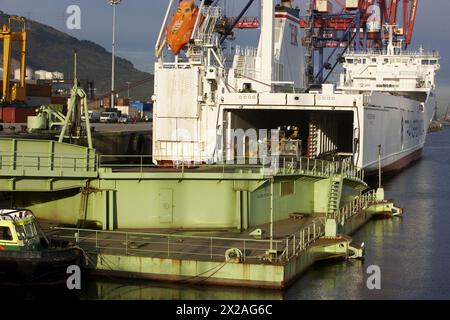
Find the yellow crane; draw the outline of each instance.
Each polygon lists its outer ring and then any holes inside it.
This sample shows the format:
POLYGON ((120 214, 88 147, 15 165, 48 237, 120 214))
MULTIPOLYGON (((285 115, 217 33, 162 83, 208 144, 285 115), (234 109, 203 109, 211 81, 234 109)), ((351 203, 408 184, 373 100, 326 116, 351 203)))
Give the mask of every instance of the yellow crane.
POLYGON ((0 31, 0 40, 3 41, 3 85, 1 98, 1 102, 26 101, 26 44, 27 40, 26 33, 26 23, 25 18, 16 16, 10 16, 7 24, 2 25, 0 31), (17 84, 11 89, 10 85, 11 63, 12 47, 13 41, 18 41, 20 46, 20 79, 19 84, 17 84), (13 24, 14 22, 18 23, 20 27, 20 31, 13 31, 13 24))

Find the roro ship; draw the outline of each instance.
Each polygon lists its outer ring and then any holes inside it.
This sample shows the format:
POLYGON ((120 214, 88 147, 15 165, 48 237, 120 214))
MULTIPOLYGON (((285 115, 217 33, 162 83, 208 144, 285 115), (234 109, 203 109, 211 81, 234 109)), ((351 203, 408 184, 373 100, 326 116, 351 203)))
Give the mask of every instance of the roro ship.
MULTIPOLYGON (((168 50, 164 52, 164 37, 160 37, 156 49, 154 111, 153 140, 154 163, 181 161, 190 162, 213 163, 251 157, 251 149, 261 150, 261 145, 252 146, 252 140, 262 141, 267 136, 259 137, 259 131, 297 127, 299 132, 293 140, 298 140, 298 153, 316 159, 345 159, 371 173, 376 172, 381 164, 383 171, 398 170, 420 157, 436 104, 435 89, 435 76, 440 67, 438 52, 408 51, 414 20, 402 28, 394 24, 396 20, 372 21, 367 7, 361 8, 352 1, 346 1, 345 14, 334 13, 320 1, 312 1, 308 8, 308 17, 303 17, 292 1, 282 1, 275 6, 272 1, 262 1, 260 35, 257 49, 236 45, 232 55, 222 50, 223 42, 231 33, 216 27, 223 24, 220 8, 201 4, 202 19, 188 20, 197 26, 189 41, 184 42, 184 52, 180 52, 178 42, 174 53, 168 40, 168 50), (328 72, 337 74, 337 83, 331 83, 328 72), (334 56, 326 57, 325 53, 330 47, 334 56), (341 69, 331 69, 334 59, 341 69), (348 40, 356 37, 361 38, 361 42, 348 40)), ((168 36, 177 31, 165 21, 160 33, 168 32, 168 36)), ((381 7, 387 8, 385 1, 380 1, 381 7)), ((417 2, 411 9, 417 10, 417 2)))

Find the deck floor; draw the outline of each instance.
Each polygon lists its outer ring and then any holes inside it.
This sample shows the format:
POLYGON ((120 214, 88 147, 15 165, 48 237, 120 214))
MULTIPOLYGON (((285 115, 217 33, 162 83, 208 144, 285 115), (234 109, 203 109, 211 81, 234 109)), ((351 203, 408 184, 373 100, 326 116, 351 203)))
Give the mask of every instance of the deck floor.
MULTIPOLYGON (((232 230, 204 230, 158 229, 123 229, 111 232, 87 230, 52 229, 56 224, 44 220, 41 225, 50 239, 66 240, 77 243, 75 233, 79 232, 79 239, 78 243, 88 254, 100 252, 114 254, 121 254, 131 256, 139 256, 185 260, 224 261, 226 251, 231 248, 237 248, 243 253, 243 261, 250 263, 275 263, 265 260, 266 252, 270 247, 270 224, 265 224, 243 232, 232 230), (248 234, 259 227, 264 233, 259 241, 248 234)), ((305 215, 302 219, 292 218, 280 221, 274 223, 273 232, 273 248, 279 257, 289 245, 289 250, 293 250, 295 246, 292 238, 288 245, 285 239, 294 234, 298 235, 297 242, 299 241, 300 231, 312 223, 315 218, 305 215)), ((313 239, 313 230, 311 226, 309 238, 313 239)), ((308 236, 307 231, 304 235, 306 243, 308 236)))

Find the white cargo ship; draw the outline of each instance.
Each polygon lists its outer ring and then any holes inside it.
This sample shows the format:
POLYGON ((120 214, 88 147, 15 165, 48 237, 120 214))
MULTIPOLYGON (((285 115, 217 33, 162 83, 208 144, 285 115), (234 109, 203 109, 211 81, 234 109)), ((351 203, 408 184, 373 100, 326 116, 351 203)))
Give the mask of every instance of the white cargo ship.
POLYGON ((184 1, 178 3, 170 2, 156 47, 153 141, 153 161, 158 164, 179 162, 196 163, 215 163, 234 160, 238 157, 251 157, 250 152, 255 139, 260 150, 266 138, 262 132, 283 128, 296 128, 294 136, 282 135, 281 142, 291 139, 298 141, 298 150, 294 153, 312 158, 344 158, 369 172, 376 172, 380 161, 384 171, 400 169, 419 157, 425 144, 427 132, 436 105, 435 90, 435 75, 439 68, 439 53, 413 52, 402 50, 402 45, 393 40, 395 27, 387 25, 380 31, 386 38, 384 49, 358 50, 351 48, 340 58, 342 69, 337 84, 327 83, 307 88, 305 84, 305 54, 300 35, 300 10, 293 7, 292 1, 287 1, 261 0, 261 19, 259 44, 257 48, 236 46, 231 60, 224 52, 217 26, 223 22, 222 9, 209 1, 184 1), (182 30, 187 30, 190 36, 183 49, 174 54, 173 47, 180 38, 173 37, 182 30), (186 23, 185 11, 202 13, 190 17, 191 25, 182 25, 186 23))

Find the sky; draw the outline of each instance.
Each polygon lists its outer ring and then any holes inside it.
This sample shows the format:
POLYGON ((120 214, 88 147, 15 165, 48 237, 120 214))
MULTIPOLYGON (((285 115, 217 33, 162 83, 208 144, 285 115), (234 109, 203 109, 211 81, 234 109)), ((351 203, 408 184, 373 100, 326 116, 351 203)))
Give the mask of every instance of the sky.
MULTIPOLYGON (((108 0, 0 0, 0 10, 10 14, 22 15, 30 19, 50 25, 73 36, 82 40, 88 40, 98 43, 110 51, 112 36, 112 9, 108 0), (78 5, 81 10, 81 30, 69 30, 66 26, 66 21, 69 16, 66 11, 70 5, 78 5)), ((153 50, 169 0, 123 0, 117 8, 117 42, 116 49, 117 55, 126 58, 134 63, 135 67, 143 71, 151 72, 153 68, 153 50)), ((438 94, 440 98, 442 108, 446 107, 450 99, 450 0, 421 0, 419 6, 413 41, 413 48, 417 48, 421 45, 427 50, 437 50, 442 54, 441 69, 438 75, 438 94)), ((236 14, 239 8, 243 6, 244 0, 222 0, 227 2, 226 9, 229 15, 236 14)), ((296 5, 303 9, 305 0, 295 0, 296 5)))

